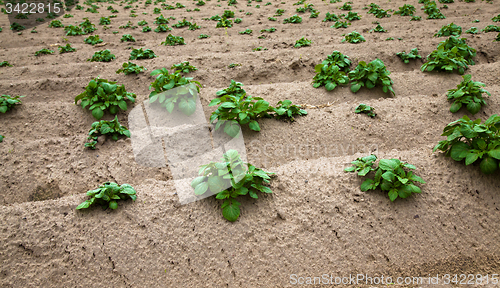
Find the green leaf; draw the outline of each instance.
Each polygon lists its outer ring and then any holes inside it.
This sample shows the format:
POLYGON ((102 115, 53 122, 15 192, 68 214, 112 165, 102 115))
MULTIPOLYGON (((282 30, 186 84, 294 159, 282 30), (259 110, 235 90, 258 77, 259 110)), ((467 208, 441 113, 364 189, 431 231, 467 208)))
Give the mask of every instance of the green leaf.
POLYGON ((351 91, 355 93, 361 88, 361 85, 359 84, 352 84, 351 87, 351 91))
POLYGON ((500 160, 500 148, 497 148, 497 149, 489 151, 488 154, 490 156, 496 159, 500 160))
POLYGON ((393 188, 394 189, 391 189, 388 193, 388 195, 391 201, 394 201, 398 196, 398 192, 397 190, 393 188))
POLYGON ((175 106, 176 105, 172 102, 170 102, 165 105, 166 110, 170 113, 172 113, 173 110, 175 106))
POLYGON ((483 173, 487 175, 494 173, 499 167, 498 161, 495 159, 491 157, 487 157, 483 159, 480 164, 480 168, 483 173))
POLYGON ((225 126, 224 128, 224 132, 233 138, 239 135, 240 129, 240 128, 239 124, 235 121, 227 121, 225 126))
MULTIPOLYGON (((396 175, 393 173, 389 171, 387 172, 386 172, 382 174, 382 178, 383 178, 388 181, 390 182, 394 182, 395 178, 396 175)), ((380 167, 380 162, 379 165, 380 167)))
POLYGON ((361 185, 360 187, 361 191, 365 192, 371 189, 374 189, 373 185, 374 183, 375 182, 371 179, 366 179, 361 185))
POLYGON ((203 182, 199 184, 198 184, 195 189, 194 191, 195 195, 201 195, 205 193, 208 189, 208 184, 207 182, 203 182))
POLYGON ((469 165, 475 162, 479 157, 479 155, 473 152, 469 152, 466 157, 465 164, 468 165, 469 165))
POLYGON ((208 186, 210 189, 212 193, 218 193, 228 188, 229 188, 226 184, 222 177, 218 176, 212 176, 208 178, 208 186))
POLYGON ((190 185, 191 185, 192 188, 196 188, 200 183, 205 182, 206 178, 206 176, 200 176, 193 179, 193 180, 190 185))
POLYGON ((459 141, 452 145, 450 154, 451 158, 455 160, 456 161, 460 161, 466 157, 467 153, 470 149, 470 148, 466 143, 462 142, 459 141))
POLYGON ((454 102, 451 106, 450 108, 450 112, 455 113, 459 111, 462 106, 462 103, 458 102, 454 102))
POLYGON ((393 159, 381 159, 379 162, 379 167, 383 169, 384 170, 388 171, 392 171, 395 169, 399 166, 397 162, 393 159))
POLYGON ((179 104, 179 108, 185 115, 189 116, 193 114, 196 110, 196 104, 194 100, 192 99, 187 100, 187 101, 184 99, 182 99, 179 104))
POLYGON ((255 131, 260 131, 260 127, 258 123, 256 122, 258 121, 253 120, 251 121, 250 121, 249 125, 250 129, 254 130, 255 131))
MULTIPOLYGON (((258 114, 259 113, 268 110, 269 104, 268 102, 263 100, 258 100, 253 106, 253 108, 254 112, 258 114)), ((259 130, 255 130, 255 131, 259 131, 260 129, 259 127, 259 130)), ((258 124, 257 125, 258 127, 258 124)))
POLYGON ((100 108, 94 108, 96 109, 92 110, 92 114, 95 119, 99 120, 103 117, 104 113, 100 108))
POLYGON ((356 166, 350 166, 352 167, 348 167, 344 169, 344 171, 349 172, 354 172, 356 170, 356 166))
POLYGON ((118 206, 116 201, 112 200, 109 202, 109 208, 114 210, 117 209, 118 206))
POLYGON ((91 204, 90 200, 87 200, 85 201, 76 207, 77 210, 82 209, 89 208, 91 204))
POLYGON ((233 222, 237 220, 240 214, 240 203, 234 200, 230 199, 226 199, 222 205, 222 213, 223 215, 228 221, 233 222))

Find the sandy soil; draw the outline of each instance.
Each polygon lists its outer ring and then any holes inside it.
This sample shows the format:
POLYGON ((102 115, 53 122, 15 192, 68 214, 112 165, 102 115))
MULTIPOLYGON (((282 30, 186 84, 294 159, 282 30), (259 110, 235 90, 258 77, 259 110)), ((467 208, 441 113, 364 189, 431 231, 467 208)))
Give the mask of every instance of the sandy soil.
MULTIPOLYGON (((14 67, 0 68, 0 94, 25 95, 22 105, 0 117, 0 133, 6 137, 0 147, 0 287, 292 287, 291 274, 301 277, 328 275, 341 277, 361 273, 371 276, 421 276, 451 274, 491 274, 500 272, 500 182, 498 175, 484 176, 478 167, 468 167, 432 152, 445 125, 465 115, 485 119, 500 111, 500 42, 492 42, 497 33, 462 34, 478 53, 468 71, 492 93, 487 106, 474 116, 462 111, 452 115, 445 93, 462 81, 458 74, 420 72, 421 60, 406 65, 394 54, 417 47, 425 57, 444 39, 431 37, 442 26, 453 22, 466 30, 473 26, 482 29, 500 12, 498 2, 452 3, 442 10, 447 19, 428 20, 416 0, 400 0, 376 3, 384 9, 396 9, 404 4, 413 4, 424 21, 409 23, 409 17, 376 18, 362 10, 370 1, 353 1, 352 8, 363 17, 344 30, 329 28, 333 23, 321 22, 327 12, 341 13, 340 4, 309 0, 321 14, 314 20, 306 13, 301 24, 281 24, 283 18, 296 14, 292 1, 273 1, 269 7, 253 1, 248 8, 243 0, 231 9, 244 22, 226 30, 215 28, 215 22, 201 19, 223 13, 228 3, 211 0, 196 13, 180 9, 163 11, 164 17, 175 16, 179 21, 183 17, 202 26, 201 30, 173 29, 171 34, 185 37, 187 45, 173 47, 159 45, 168 34, 117 28, 131 20, 134 24, 145 19, 154 30, 153 6, 135 8, 138 18, 129 17, 130 12, 117 4, 111 5, 120 11, 105 31, 97 24, 100 17, 110 15, 105 2, 97 15, 73 10, 74 18, 58 18, 66 25, 79 23, 87 16, 99 29, 95 32, 108 44, 96 48, 84 43, 85 36, 64 36, 64 30, 40 25, 34 35, 25 30, 21 36, 10 32, 8 18, 0 15, 0 61, 8 60, 14 67), (98 76, 124 84, 142 102, 148 98, 152 70, 187 61, 199 69, 190 75, 203 84, 200 95, 207 120, 214 108, 208 105, 217 90, 227 87, 231 79, 242 82, 248 93, 273 103, 290 98, 294 103, 328 107, 308 109, 309 114, 290 123, 268 119, 260 121, 262 132, 243 130, 249 162, 278 174, 271 184, 274 194, 256 199, 242 199, 242 215, 236 223, 229 223, 221 215, 219 200, 212 197, 186 205, 179 205, 169 168, 145 168, 135 163, 130 140, 106 141, 93 152, 83 148, 93 117, 72 102, 91 79, 98 76), (422 194, 391 203, 384 192, 362 193, 359 188, 362 179, 342 171, 346 164, 373 151, 381 158, 398 158, 417 166, 417 172, 428 184, 421 184, 422 194), (384 60, 394 82, 395 97, 389 97, 378 88, 352 93, 348 87, 340 87, 331 92, 311 87, 314 69, 334 49, 351 57, 353 69, 359 61, 384 60), (84 212, 73 209, 86 198, 85 192, 107 181, 131 184, 137 189, 138 201, 121 203, 115 212, 96 207, 84 212), (128 58, 130 46, 153 49, 159 58, 133 61, 149 70, 135 77, 115 73, 128 58), (58 54, 34 57, 35 51, 66 41, 77 49, 76 53, 58 54), (87 63, 94 51, 108 48, 117 58, 109 63, 87 63), (342 33, 360 31, 367 41, 360 44, 341 43, 342 33), (378 115, 375 119, 352 112, 360 102, 374 106, 378 115), (294 50, 293 43, 304 36, 313 41, 312 46, 294 50), (389 33, 368 33, 378 20, 389 33), (265 39, 258 39, 259 31, 271 27, 278 28, 265 39), (135 43, 121 43, 119 39, 129 32, 139 41, 135 43), (276 22, 267 20, 278 8, 287 10, 276 22), (252 35, 237 34, 247 28, 254 30, 252 35), (257 46, 267 47, 267 51, 251 52, 257 46), (230 63, 240 63, 239 68, 226 68, 230 63), (208 39, 197 39, 201 33, 211 35, 208 39), (384 41, 388 36, 403 40, 384 41), (318 151, 320 147, 327 147, 326 153, 318 151)), ((197 8, 194 1, 178 1, 190 9, 197 8)), ((121 123, 127 123, 127 112, 117 115, 121 123)))

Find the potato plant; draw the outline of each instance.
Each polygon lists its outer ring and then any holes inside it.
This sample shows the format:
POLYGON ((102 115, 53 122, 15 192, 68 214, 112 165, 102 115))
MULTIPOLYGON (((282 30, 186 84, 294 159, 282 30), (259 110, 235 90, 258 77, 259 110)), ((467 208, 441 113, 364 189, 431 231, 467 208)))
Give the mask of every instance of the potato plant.
POLYGON ((170 69, 175 71, 176 72, 187 74, 198 70, 197 68, 192 65, 189 64, 189 61, 185 61, 178 64, 173 64, 170 69))
POLYGON ((0 63, 0 67, 13 67, 13 65, 12 65, 7 61, 3 61, 1 62, 0 63))
POLYGON ((93 56, 89 59, 87 59, 87 61, 94 62, 110 62, 117 57, 113 54, 112 55, 109 49, 105 49, 107 50, 96 51, 93 56))
POLYGON ((390 74, 383 62, 383 61, 378 58, 367 64, 365 61, 360 61, 357 67, 353 70, 348 73, 348 76, 351 81, 351 91, 355 93, 362 87, 364 86, 371 89, 378 85, 382 86, 383 92, 386 93, 390 91, 394 96, 395 93, 392 87, 393 82, 389 76, 390 74))
POLYGON ((346 35, 345 36, 345 38, 340 42, 344 42, 346 41, 350 43, 356 44, 357 43, 366 42, 365 38, 358 32, 357 31, 353 31, 353 32, 346 34, 348 35, 344 34, 342 36, 346 35))
POLYGON ((123 42, 136 42, 136 40, 132 35, 128 34, 124 34, 121 38, 120 41, 123 42))
POLYGON ((99 136, 104 135, 110 136, 114 141, 118 140, 120 136, 130 137, 131 135, 130 131, 126 127, 121 125, 118 121, 117 115, 114 120, 110 121, 103 120, 95 122, 91 125, 91 129, 89 131, 89 135, 87 138, 88 142, 84 146, 95 151, 99 136))
POLYGON ((113 182, 105 182, 96 189, 94 190, 87 191, 87 196, 90 196, 91 198, 85 201, 76 207, 77 210, 89 208, 92 204, 97 204, 101 205, 103 209, 109 208, 113 210, 118 207, 116 200, 125 200, 131 198, 134 202, 136 199, 136 191, 131 185, 127 184, 119 185, 113 182))
POLYGON ((307 115, 307 111, 303 109, 302 110, 300 105, 293 105, 291 100, 283 100, 285 101, 280 101, 277 103, 277 107, 271 107, 267 110, 274 112, 273 116, 274 116, 275 119, 279 120, 283 119, 288 120, 291 122, 295 121, 294 115, 295 116, 302 116, 307 115))
POLYGON ((130 62, 126 62, 122 64, 122 68, 117 70, 116 73, 116 74, 123 73, 126 75, 133 74, 138 74, 147 70, 147 69, 142 66, 138 66, 137 64, 130 62))
POLYGON ((405 4, 401 7, 399 7, 399 10, 395 11, 394 14, 402 16, 414 16, 412 15, 416 12, 416 8, 413 5, 405 4))
POLYGON ((35 56, 46 55, 55 53, 54 52, 53 50, 49 50, 49 49, 44 48, 42 49, 41 49, 35 52, 35 56))
POLYGON ((174 36, 171 34, 169 34, 166 38, 164 42, 161 42, 161 45, 171 46, 180 45, 186 45, 185 41, 184 43, 184 38, 181 36, 174 36))
POLYGON ((462 31, 462 27, 452 23, 449 24, 444 26, 442 26, 438 32, 439 33, 434 34, 434 37, 440 37, 457 36, 457 37, 461 35, 462 31))
POLYGON ((95 78, 89 82, 84 92, 75 97, 75 105, 81 100, 80 106, 84 109, 88 106, 94 118, 100 120, 103 116, 105 111, 108 111, 112 114, 117 114, 120 108, 125 111, 128 109, 126 101, 127 99, 133 103, 135 102, 136 94, 126 91, 124 85, 118 85, 113 82, 103 79, 95 78))
POLYGON ((104 40, 100 39, 99 35, 92 35, 84 39, 84 42, 93 46, 97 44, 104 42, 102 41, 104 40))
POLYGON ((158 101, 161 107, 164 107, 171 114, 176 105, 185 115, 190 116, 196 111, 196 97, 201 85, 198 81, 192 80, 193 78, 184 77, 177 71, 170 73, 165 67, 160 69, 157 69, 151 72, 151 76, 156 76, 156 79, 150 85, 149 90, 154 89, 149 96, 149 102, 152 103, 158 101))
POLYGON ((440 141, 434 148, 433 152, 440 150, 444 152, 446 157, 450 156, 453 160, 461 162, 465 159, 465 165, 471 165, 480 159, 480 169, 485 174, 492 174, 499 168, 500 152, 500 115, 494 114, 481 125, 481 118, 474 121, 465 116, 460 119, 450 123, 444 128, 442 136, 446 136, 448 139, 440 141))
POLYGON ((129 60, 151 59, 158 57, 151 49, 146 49, 141 48, 137 49, 133 49, 130 54, 129 60))
POLYGON ((75 48, 71 47, 71 45, 72 44, 68 43, 64 46, 60 46, 58 47, 60 54, 74 52, 77 50, 75 48))
POLYGON ((347 172, 358 172, 358 175, 365 177, 372 171, 374 171, 374 177, 366 179, 360 186, 361 191, 365 192, 379 188, 383 191, 387 191, 390 200, 394 202, 398 197, 403 198, 407 198, 413 193, 421 193, 421 189, 415 185, 415 182, 422 183, 426 183, 421 177, 414 175, 412 171, 407 170, 416 169, 415 166, 396 159, 381 159, 378 164, 378 167, 374 168, 373 165, 377 158, 376 155, 371 155, 366 157, 358 158, 351 163, 355 165, 344 170, 347 172))
POLYGON ((296 14, 288 18, 285 18, 283 21, 284 24, 290 23, 294 23, 297 24, 302 22, 302 18, 296 14))
POLYGON ((491 96, 489 92, 482 88, 486 84, 479 82, 475 82, 471 80, 472 76, 469 74, 461 76, 463 77, 463 81, 458 85, 456 89, 452 89, 448 90, 448 100, 453 101, 453 103, 450 108, 450 112, 454 113, 458 112, 463 105, 465 105, 468 111, 472 114, 478 113, 482 106, 487 105, 485 101, 482 96, 482 93, 485 93, 491 96))
POLYGON ((376 117, 376 113, 374 112, 374 108, 368 105, 364 104, 359 104, 355 109, 355 113, 358 114, 363 113, 368 115, 368 116, 373 118, 376 117))
POLYGON ((456 70, 462 75, 468 67, 468 65, 473 65, 475 64, 472 58, 476 56, 476 50, 466 44, 466 38, 459 39, 451 35, 448 39, 439 43, 437 49, 427 56, 428 61, 421 66, 421 71, 445 70, 450 72, 456 70))
POLYGON ((417 59, 421 59, 421 57, 418 53, 418 49, 417 48, 413 48, 409 53, 406 53, 406 51, 400 52, 399 51, 396 55, 401 58, 402 61, 407 64, 411 61, 409 60, 417 59))
MULTIPOLYGON (((164 33, 172 30, 173 29, 167 26, 169 25, 165 24, 159 24, 154 30, 154 32, 159 33, 164 33)), ((144 28, 143 29, 144 31, 144 28)))
POLYGON ((66 36, 74 36, 83 35, 85 34, 83 30, 80 27, 72 25, 69 25, 65 27, 64 30, 66 32, 66 36))
POLYGON ((23 104, 19 98, 26 97, 24 96, 15 96, 5 95, 1 95, 0 98, 0 113, 5 113, 15 107, 15 105, 23 104))
POLYGON ((211 162, 205 165, 200 166, 199 174, 200 176, 196 178, 191 182, 195 195, 202 195, 209 191, 215 194, 217 199, 224 200, 221 207, 223 217, 232 222, 236 221, 240 215, 240 205, 242 204, 235 200, 239 196, 248 195, 252 198, 258 199, 258 193, 272 193, 272 190, 264 184, 269 183, 271 178, 275 173, 267 172, 248 163, 243 162, 237 150, 229 149, 223 156, 220 162, 211 162))
POLYGON ((300 38, 302 39, 297 40, 294 46, 294 48, 298 48, 302 47, 309 46, 312 44, 312 41, 308 39, 307 39, 304 37, 300 38))

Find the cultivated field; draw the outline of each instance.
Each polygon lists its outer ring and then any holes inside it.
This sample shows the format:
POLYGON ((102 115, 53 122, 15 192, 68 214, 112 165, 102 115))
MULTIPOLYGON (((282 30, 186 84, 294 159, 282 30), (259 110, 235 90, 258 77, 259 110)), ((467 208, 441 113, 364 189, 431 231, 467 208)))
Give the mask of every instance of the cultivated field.
MULTIPOLYGON (((417 0, 394 0, 374 2, 382 9, 396 11, 405 4, 412 4, 422 21, 409 21, 411 16, 376 17, 368 12, 370 0, 352 0, 352 10, 362 17, 346 28, 330 28, 336 22, 322 22, 327 12, 338 15, 349 12, 337 9, 347 2, 308 1, 320 15, 309 19, 310 12, 298 13, 291 0, 239 1, 230 7, 227 1, 212 0, 199 7, 196 0, 172 2, 95 2, 98 13, 84 12, 91 6, 80 2, 84 10, 71 9, 72 18, 57 18, 64 25, 78 25, 86 16, 98 29, 90 35, 98 35, 104 41, 96 47, 83 42, 89 35, 67 36, 63 28, 49 28, 47 23, 37 26, 36 33, 11 31, 7 14, 0 15, 0 62, 8 61, 13 67, 0 67, 0 95, 24 95, 22 103, 0 117, 0 134, 5 137, 0 145, 0 287, 290 287, 298 277, 332 276, 341 277, 357 274, 398 277, 438 275, 442 284, 444 274, 500 274, 500 182, 498 171, 491 175, 482 174, 478 163, 467 166, 431 149, 441 140, 444 126, 466 115, 483 121, 500 112, 500 42, 494 41, 499 32, 480 32, 487 25, 500 25, 490 19, 500 14, 499 0, 449 3, 441 12, 447 19, 428 19, 417 0), (89 110, 74 104, 74 100, 96 76, 116 82, 137 95, 136 102, 117 114, 121 124, 128 126, 128 111, 149 98, 152 71, 185 61, 199 69, 187 75, 202 84, 199 95, 207 121, 217 106, 208 106, 219 90, 229 87, 231 79, 243 83, 247 93, 274 104, 287 98, 307 110, 307 116, 297 116, 294 123, 272 119, 259 119, 260 133, 242 125, 248 163, 277 174, 269 186, 273 192, 255 199, 241 195, 241 215, 236 222, 226 221, 221 212, 221 200, 211 197, 185 205, 179 203, 169 166, 157 169, 136 164, 130 139, 99 141, 96 151, 83 147, 94 119, 89 110), (446 91, 457 87, 463 78, 456 72, 423 72, 419 69, 431 52, 448 37, 432 37, 441 27, 453 23, 462 27, 462 36, 477 53, 465 74, 485 84, 487 104, 474 116, 464 109, 452 114, 446 91), (362 177, 342 171, 351 161, 373 153, 381 158, 397 158, 416 166, 415 174, 423 178, 422 193, 391 202, 386 191, 361 192, 362 177), (339 86, 332 91, 311 87, 316 66, 335 50, 351 58, 351 71, 362 61, 383 60, 393 82, 395 97, 378 87, 351 92, 350 85, 339 86), (88 198, 85 193, 108 181, 131 184, 137 192, 137 201, 120 201, 116 210, 95 207, 75 211, 76 206, 88 198), (145 32, 136 24, 144 19, 152 29, 156 29, 154 8, 181 3, 186 7, 160 11, 165 18, 171 17, 169 27, 184 18, 202 27, 193 31, 184 26, 165 33, 145 32), (129 59, 131 48, 152 49, 158 58, 132 61, 148 71, 129 75, 114 73, 129 59), (217 21, 203 20, 230 9, 241 22, 228 29, 216 28, 217 21), (108 62, 87 62, 96 51, 109 49, 117 58, 108 62), (395 54, 417 48, 422 58, 405 63, 395 54), (360 102, 375 107, 376 118, 353 112, 360 102), (367 41, 355 44, 342 42, 344 33, 359 32, 367 41), (182 36, 186 45, 169 46, 161 45, 167 35, 182 36), (284 24, 282 20, 296 14, 302 17, 302 24, 284 24), (295 42, 303 37, 313 41, 309 47, 294 48, 295 42), (57 47, 70 43, 76 52, 60 54, 57 47), (369 32, 377 20, 387 33, 369 32), (34 56, 43 47, 56 52, 50 55, 34 56), (99 25, 100 18, 115 15, 107 26, 99 25), (137 42, 120 42, 122 35, 131 34, 137 42), (478 27, 478 34, 465 33, 470 27, 478 27), (138 28, 120 28, 129 21, 138 28), (275 16, 277 8, 286 10, 282 16, 275 16), (275 26, 276 32, 259 32, 275 26), (246 29, 254 30, 251 34, 239 34, 246 29), (110 4, 118 13, 106 10, 110 4), (200 40, 200 33, 212 36, 200 40), (252 51, 259 46, 268 50, 252 51)), ((343 286, 364 287, 365 282, 343 286)), ((105 113, 104 121, 115 117, 105 113)), ((491 283, 480 287, 497 287, 491 283)))

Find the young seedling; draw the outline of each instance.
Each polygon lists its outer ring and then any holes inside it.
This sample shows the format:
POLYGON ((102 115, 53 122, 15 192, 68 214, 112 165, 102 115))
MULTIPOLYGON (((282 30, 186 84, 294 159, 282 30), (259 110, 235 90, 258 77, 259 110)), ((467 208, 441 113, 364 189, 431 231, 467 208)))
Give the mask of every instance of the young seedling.
POLYGON ((54 53, 54 51, 44 48, 35 52, 35 56, 43 55, 52 54, 54 53))
POLYGON ((105 182, 97 189, 88 191, 86 195, 92 197, 85 201, 76 207, 77 210, 82 209, 89 208, 92 204, 97 204, 101 205, 103 209, 109 208, 113 210, 118 207, 116 200, 125 200, 131 198, 134 202, 136 199, 136 190, 132 186, 128 184, 124 184, 120 186, 113 182, 105 182))
POLYGON ((360 114, 358 113, 363 113, 368 115, 370 117, 374 118, 376 115, 375 111, 374 113, 374 108, 371 107, 371 106, 364 104, 359 104, 355 109, 355 113, 360 114))
POLYGON ((145 26, 144 28, 143 26, 142 32, 146 32, 144 33, 152 31, 152 28, 148 27, 150 26, 145 26))
POLYGON ((268 20, 271 21, 277 21, 277 18, 273 17, 268 17, 268 20))
POLYGON ((378 58, 367 64, 365 61, 360 61, 357 67, 353 70, 348 73, 348 76, 351 81, 351 91, 355 93, 362 87, 364 86, 371 89, 378 85, 382 86, 383 92, 386 93, 390 91, 394 96, 395 93, 392 87, 393 82, 389 76, 390 74, 383 62, 383 61, 378 58))
POLYGON ((234 199, 241 195, 250 195, 250 197, 257 199, 258 197, 257 193, 272 193, 272 190, 263 184, 269 183, 271 178, 275 173, 267 172, 248 163, 244 163, 236 150, 230 149, 223 156, 220 162, 211 162, 208 164, 200 166, 199 176, 191 182, 195 195, 202 195, 209 191, 214 194, 217 193, 216 198, 224 201, 221 206, 223 217, 232 222, 236 221, 240 215, 240 203, 234 199))
POLYGON ((256 51, 261 51, 268 50, 268 49, 261 46, 251 49, 255 52, 256 51))
POLYGON ((483 29, 481 31, 486 33, 491 32, 500 32, 500 26, 490 25, 487 26, 483 29))
POLYGON ((126 111, 128 107, 126 101, 127 99, 133 103, 135 102, 136 94, 126 91, 124 85, 118 85, 113 82, 103 79, 95 78, 89 82, 84 92, 75 97, 75 105, 81 100, 80 106, 84 109, 88 106, 94 118, 100 120, 103 116, 105 111, 109 111, 113 115, 118 113, 119 109, 126 111))
POLYGON ((342 22, 343 21, 336 21, 334 25, 331 26, 331 28, 335 28, 337 29, 342 28, 346 28, 350 25, 352 24, 346 21, 342 22))
POLYGON ((260 32, 262 33, 266 32, 271 33, 276 31, 276 28, 272 27, 270 28, 261 30, 260 32))
POLYGON ((155 54, 151 49, 146 49, 140 48, 138 49, 133 49, 130 54, 129 60, 152 59, 158 57, 155 54))
POLYGON ((307 39, 304 37, 300 38, 302 39, 297 40, 294 46, 296 48, 304 47, 306 46, 310 46, 312 43, 312 41, 308 39, 307 39))
POLYGON ((228 19, 225 17, 221 18, 218 22, 217 21, 216 28, 228 28, 232 27, 232 21, 228 19))
POLYGON ((107 50, 103 50, 95 52, 93 56, 89 59, 87 59, 87 61, 94 62, 110 62, 117 57, 113 54, 112 55, 109 49, 105 49, 107 50))
POLYGON ((345 72, 340 70, 339 66, 335 65, 318 64, 315 67, 316 74, 313 79, 313 86, 315 89, 324 85, 327 91, 331 91, 339 85, 344 85, 348 84, 349 80, 345 72))
POLYGON ((471 28, 465 31, 465 33, 472 34, 478 34, 479 32, 477 28, 475 27, 471 27, 471 28))
POLYGON ((351 21, 351 22, 356 20, 360 20, 361 18, 362 17, 358 15, 357 12, 352 12, 350 11, 345 18, 347 20, 351 21))
POLYGON ((173 24, 172 27, 179 28, 186 27, 192 25, 192 23, 191 22, 186 20, 186 19, 181 20, 183 21, 178 21, 178 23, 177 24, 173 24))
POLYGON ((297 24, 302 22, 302 18, 296 14, 288 18, 285 18, 283 22, 285 24, 289 23, 293 23, 297 24))
POLYGON ((126 75, 133 74, 138 74, 146 70, 148 70, 142 66, 138 66, 138 65, 131 62, 127 62, 129 63, 123 63, 122 65, 122 69, 118 69, 116 72, 116 74, 123 73, 126 75))
POLYGON ((331 13, 331 15, 328 11, 325 16, 324 20, 321 21, 324 22, 335 22, 339 20, 339 18, 335 13, 331 13))
POLYGON ((111 24, 110 18, 108 17, 101 17, 99 23, 99 25, 107 25, 111 24))
POLYGON ((64 26, 61 22, 60 20, 55 20, 51 21, 48 27, 53 28, 64 28, 64 26))
POLYGON ((481 125, 481 118, 474 121, 465 116, 460 119, 450 123, 444 128, 442 136, 446 136, 448 140, 442 140, 434 147, 433 152, 440 150, 445 152, 445 156, 449 156, 456 161, 461 161, 465 159, 465 164, 470 165, 481 159, 480 166, 481 171, 485 174, 492 174, 499 168, 500 152, 500 115, 494 114, 481 125))
POLYGON ((75 48, 71 47, 70 43, 68 43, 64 46, 60 46, 58 47, 60 54, 72 52, 75 52, 76 50, 75 48))
POLYGON ((490 19, 494 22, 500 22, 500 14, 498 14, 498 15, 490 19))
POLYGON ((10 29, 16 31, 21 31, 26 29, 25 26, 19 24, 15 22, 14 22, 10 25, 10 29))
POLYGON ((402 61, 407 64, 413 59, 421 59, 421 57, 422 56, 418 55, 418 49, 416 48, 412 48, 414 49, 411 49, 410 53, 407 54, 406 51, 400 52, 396 54, 397 56, 401 58, 402 61))
POLYGON ((158 28, 155 28, 154 32, 159 33, 164 33, 172 30, 173 29, 167 26, 169 25, 165 24, 161 24, 156 27, 158 28))
POLYGON ((138 24, 140 26, 144 26, 148 24, 149 23, 144 20, 141 21, 139 21, 138 24))
POLYGON ((157 101, 171 114, 176 105, 185 115, 190 116, 196 111, 196 97, 201 85, 198 81, 192 80, 193 78, 184 77, 177 71, 170 74, 166 68, 158 69, 151 72, 151 76, 156 76, 155 81, 151 83, 149 90, 154 89, 149 96, 149 102, 153 103, 157 101))
POLYGON ((0 143, 2 143, 4 138, 4 136, 0 135, 0 143))
MULTIPOLYGON (((154 23, 155 24, 159 25, 162 24, 169 24, 169 20, 163 17, 165 16, 161 15, 157 17, 156 16, 154 23)), ((137 24, 141 25, 140 23, 137 24)), ((145 25, 148 23, 143 24, 145 25)))
POLYGON ((85 34, 81 28, 77 26, 69 25, 65 27, 64 30, 66 32, 66 36, 74 36, 83 35, 85 34))
POLYGON ((302 116, 307 115, 307 111, 303 109, 300 109, 302 105, 292 105, 292 101, 288 100, 283 100, 285 101, 280 101, 277 103, 277 107, 269 107, 269 112, 274 112, 273 117, 278 120, 283 119, 289 120, 291 122, 295 121, 294 116, 302 116))
POLYGON ((136 40, 132 35, 128 34, 124 34, 121 38, 120 41, 123 42, 136 42, 136 40))
POLYGON ((89 34, 95 31, 96 30, 95 25, 90 22, 88 18, 82 18, 85 20, 79 24, 79 26, 83 31, 85 34, 89 34))
POLYGON ((456 36, 460 36, 462 32, 462 28, 459 26, 453 23, 450 23, 450 24, 443 26, 442 26, 438 32, 439 33, 434 34, 434 37, 441 37, 456 36))
POLYGON ((416 8, 413 5, 405 4, 401 7, 399 7, 399 10, 393 13, 401 16, 414 16, 412 15, 416 12, 416 8))
POLYGON ((22 104, 21 100, 18 99, 26 96, 15 96, 5 95, 1 95, 0 98, 0 113, 5 113, 15 107, 15 105, 17 105, 22 104))
POLYGON ((210 38, 211 36, 205 34, 201 34, 197 37, 200 39, 210 38))
POLYGON ((248 34, 248 35, 252 33, 254 31, 252 30, 247 28, 246 30, 239 32, 237 33, 242 34, 248 34))
POLYGON ((196 29, 201 29, 201 26, 200 26, 195 23, 191 23, 188 28, 188 30, 193 31, 198 30, 196 29))
POLYGON ((232 64, 228 65, 228 68, 234 68, 238 66, 241 66, 241 64, 237 63, 230 63, 232 64))
POLYGON ((171 34, 169 34, 166 38, 164 42, 161 42, 162 45, 170 46, 181 45, 186 45, 185 41, 184 43, 184 38, 180 36, 174 36, 171 34))
POLYGON ((341 42, 345 42, 346 41, 353 44, 364 42, 366 42, 365 38, 358 32, 354 31, 350 33, 349 32, 346 36, 344 33, 345 37, 341 42))
MULTIPOLYGON (((407 198, 413 193, 421 193, 421 189, 415 185, 415 182, 422 183, 426 183, 422 178, 413 174, 409 169, 416 169, 415 166, 396 159, 382 159, 380 160, 377 168, 373 168, 374 162, 376 159, 376 155, 372 155, 362 158, 358 158, 357 161, 353 161, 354 169, 351 167, 345 169, 345 171, 350 172, 358 171, 358 176, 361 171, 363 175, 365 171, 369 170, 367 173, 371 171, 375 171, 374 178, 369 178, 362 183, 360 189, 364 192, 379 188, 383 191, 388 191, 389 200, 394 201, 399 197, 402 198, 407 198)), ((364 177, 367 177, 365 173, 364 177)))
POLYGON ((343 6, 339 7, 338 9, 339 9, 343 10, 348 11, 352 10, 352 6, 347 3, 344 3, 343 6))
POLYGON ((463 76, 463 81, 459 84, 458 84, 456 89, 452 89, 448 90, 448 100, 453 101, 450 111, 453 113, 457 113, 464 104, 466 106, 468 111, 472 114, 478 113, 482 106, 487 105, 485 101, 482 96, 482 93, 485 93, 491 96, 489 92, 482 88, 486 84, 479 82, 475 82, 471 80, 472 75, 468 74, 463 76))
POLYGON ((424 13, 428 14, 427 20, 428 19, 444 19, 446 18, 440 11, 437 7, 437 5, 435 1, 427 1, 425 5, 422 8, 424 9, 424 13))
POLYGON ((109 121, 104 120, 98 121, 93 123, 89 131, 89 135, 87 138, 88 142, 84 146, 93 150, 95 150, 98 142, 98 137, 102 135, 106 135, 111 137, 114 141, 118 140, 120 136, 125 136, 130 138, 131 134, 129 130, 124 126, 119 123, 116 115, 113 121, 109 121))
POLYGON ((173 70, 175 71, 173 72, 178 72, 186 74, 193 72, 199 69, 189 64, 189 61, 184 61, 184 62, 177 64, 172 65, 170 69, 173 70))
MULTIPOLYGON (((218 91, 216 92, 216 96, 218 97, 226 95, 232 95, 238 98, 242 98, 246 95, 246 91, 242 88, 240 87, 244 86, 242 83, 231 80, 229 87, 218 91)), ((241 66, 241 64, 237 65, 233 66, 233 67, 237 66, 241 66)), ((233 68, 231 67, 230 67, 228 68, 233 68)))
POLYGON ((377 170, 372 167, 377 159, 376 155, 371 155, 359 158, 358 158, 350 163, 354 165, 355 166, 348 167, 344 169, 344 171, 349 172, 358 172, 359 177, 360 176, 366 176, 370 171, 374 171, 377 170))
POLYGON ((12 65, 7 61, 3 61, 1 62, 0 63, 0 67, 13 67, 13 65, 12 65))
POLYGON ((413 17, 409 20, 412 21, 421 21, 421 16, 411 16, 413 17))
POLYGON ((84 39, 84 42, 93 46, 95 45, 103 42, 103 40, 99 38, 99 35, 94 35, 90 36, 84 39))
POLYGON ((370 33, 374 32, 381 33, 385 33, 388 31, 386 30, 379 24, 375 27, 377 28, 372 29, 369 31, 370 33))

